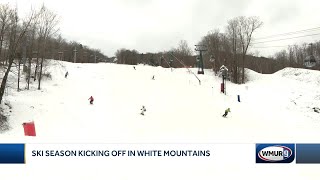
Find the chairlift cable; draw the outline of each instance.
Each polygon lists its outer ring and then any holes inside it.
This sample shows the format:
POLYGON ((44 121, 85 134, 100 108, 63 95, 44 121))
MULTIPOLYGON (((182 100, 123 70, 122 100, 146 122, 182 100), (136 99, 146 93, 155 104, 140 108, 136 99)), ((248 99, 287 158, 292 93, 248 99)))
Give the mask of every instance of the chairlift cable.
POLYGON ((286 38, 274 40, 265 41, 257 42, 253 42, 252 45, 256 44, 265 43, 277 41, 280 41, 292 39, 304 37, 313 36, 320 35, 320 33, 315 33, 317 34, 311 34, 300 36, 293 37, 289 38, 286 38))
POLYGON ((296 34, 308 32, 313 31, 320 30, 320 27, 314 27, 316 28, 312 28, 303 30, 296 31, 285 33, 272 35, 263 37, 257 38, 254 40, 268 39, 280 36, 286 36, 296 34))

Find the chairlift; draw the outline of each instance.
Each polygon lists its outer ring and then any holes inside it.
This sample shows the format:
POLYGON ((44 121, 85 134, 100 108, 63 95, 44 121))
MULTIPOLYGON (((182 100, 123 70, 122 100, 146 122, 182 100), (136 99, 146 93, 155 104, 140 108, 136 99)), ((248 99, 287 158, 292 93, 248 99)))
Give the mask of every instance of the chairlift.
POLYGON ((222 65, 220 68, 221 71, 226 70, 224 71, 228 71, 228 68, 226 66, 222 65))
POLYGON ((307 68, 311 68, 315 66, 317 62, 316 61, 315 57, 312 55, 308 56, 304 59, 304 66, 309 67, 307 68))
POLYGON ((219 77, 224 76, 227 80, 228 78, 228 68, 226 66, 222 65, 219 70, 218 75, 219 77))
POLYGON ((212 64, 215 60, 215 59, 213 55, 211 55, 210 58, 209 62, 210 61, 212 64))

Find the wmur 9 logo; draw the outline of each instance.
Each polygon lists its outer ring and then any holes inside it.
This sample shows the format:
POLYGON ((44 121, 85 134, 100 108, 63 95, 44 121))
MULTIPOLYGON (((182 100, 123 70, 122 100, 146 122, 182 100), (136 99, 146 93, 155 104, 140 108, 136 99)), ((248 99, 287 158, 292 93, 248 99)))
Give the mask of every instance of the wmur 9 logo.
POLYGON ((256 163, 291 163, 295 158, 295 144, 256 144, 256 163))

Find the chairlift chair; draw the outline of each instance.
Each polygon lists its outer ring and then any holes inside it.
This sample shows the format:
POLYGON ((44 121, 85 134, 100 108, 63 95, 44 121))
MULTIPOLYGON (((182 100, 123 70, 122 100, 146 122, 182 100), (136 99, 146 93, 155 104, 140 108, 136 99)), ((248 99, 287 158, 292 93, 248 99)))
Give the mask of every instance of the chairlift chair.
POLYGON ((308 67, 309 68, 314 67, 316 64, 317 63, 315 57, 312 55, 308 56, 304 59, 304 66, 308 67))

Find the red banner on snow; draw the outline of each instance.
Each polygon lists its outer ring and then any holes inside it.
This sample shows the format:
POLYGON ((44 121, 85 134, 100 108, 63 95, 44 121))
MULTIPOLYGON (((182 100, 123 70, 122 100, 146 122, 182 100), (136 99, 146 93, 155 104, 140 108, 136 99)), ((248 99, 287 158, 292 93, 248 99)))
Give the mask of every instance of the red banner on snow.
POLYGON ((23 123, 24 130, 25 136, 36 136, 36 134, 34 122, 29 122, 27 123, 23 123))

